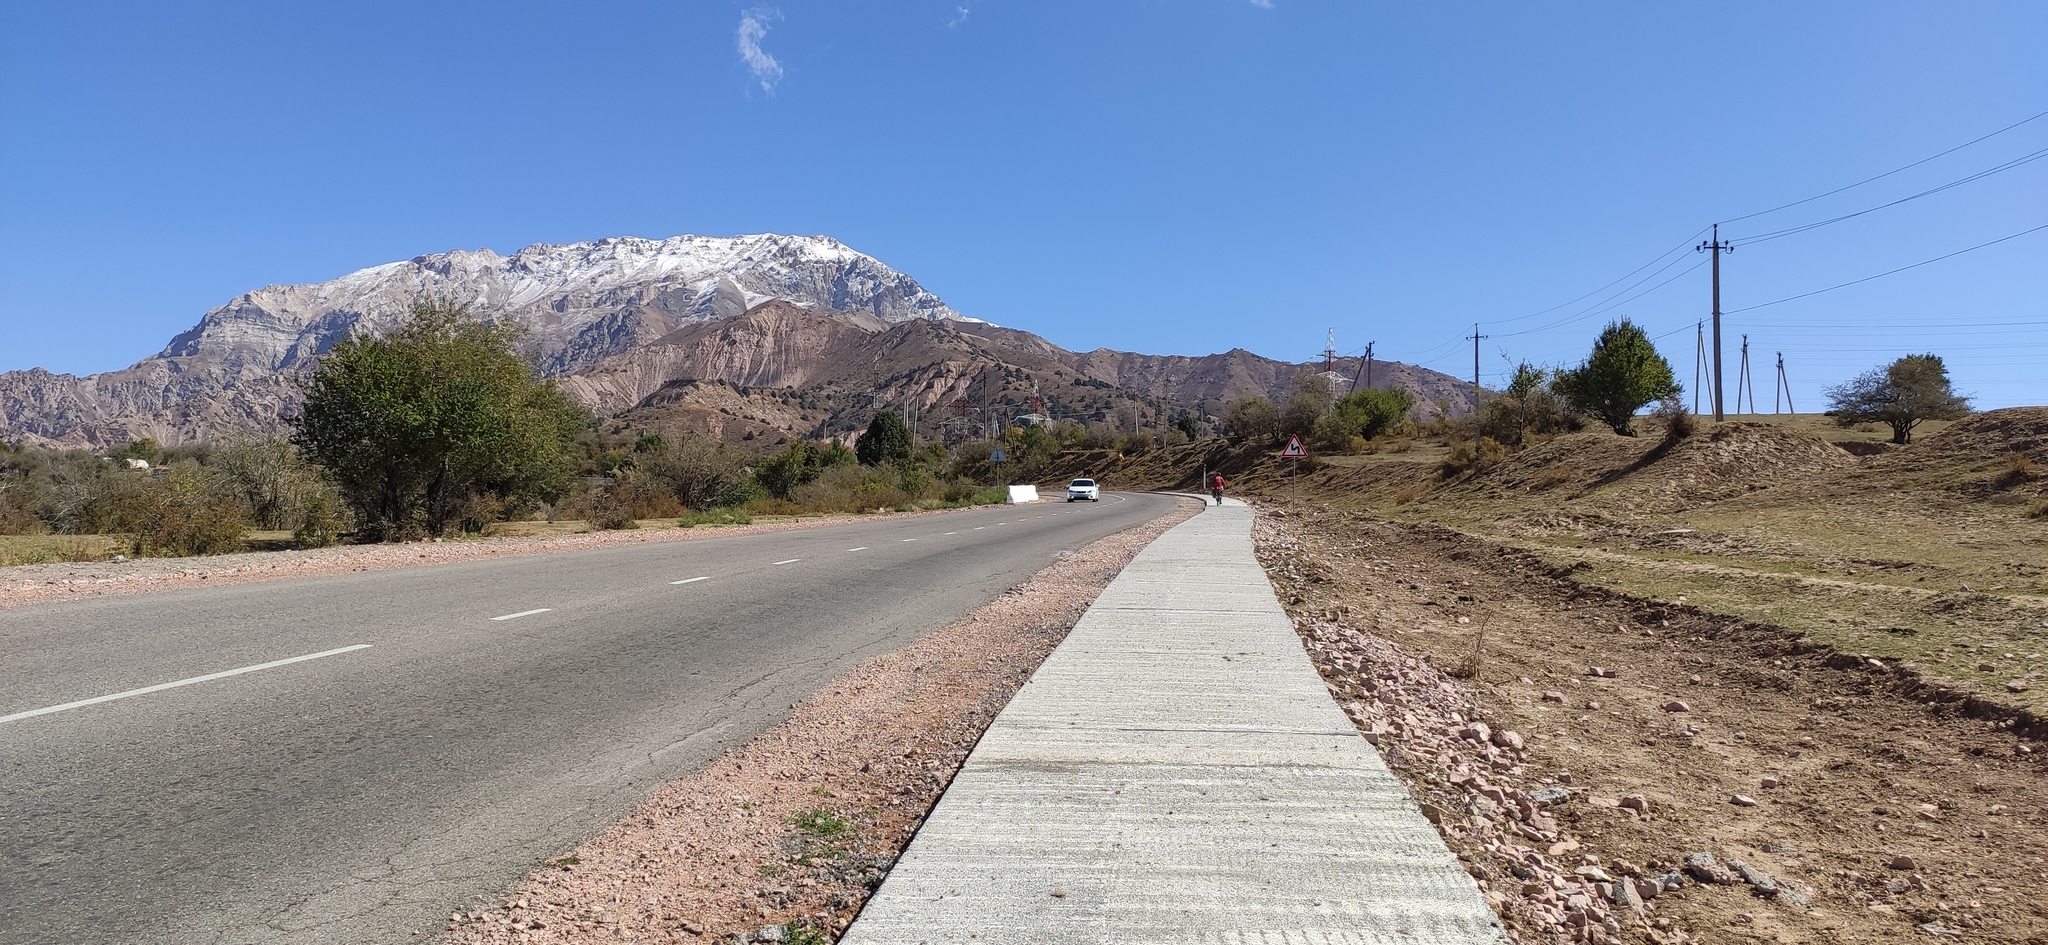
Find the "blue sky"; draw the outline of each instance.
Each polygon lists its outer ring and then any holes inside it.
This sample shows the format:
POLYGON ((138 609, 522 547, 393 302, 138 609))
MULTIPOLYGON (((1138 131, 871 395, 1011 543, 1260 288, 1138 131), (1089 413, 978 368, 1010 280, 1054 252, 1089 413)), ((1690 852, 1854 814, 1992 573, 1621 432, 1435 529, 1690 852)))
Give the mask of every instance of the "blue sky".
MULTIPOLYGON (((1474 321, 1490 383, 1514 360, 1580 360, 1604 320, 1625 314, 1647 325, 1691 387, 1694 322, 1708 312, 1708 271, 1689 250, 1706 226, 1860 182, 2048 110, 2048 3, 1391 3, 1217 0, 844 0, 771 3, 0 3, 0 369, 112 370, 154 352, 208 309, 262 284, 318 281, 421 253, 628 235, 827 233, 908 272, 965 314, 1036 332, 1068 348, 1199 354, 1239 347, 1290 360, 1314 356, 1333 326, 1339 347, 1469 375, 1474 321)), ((2048 224, 2048 159, 1811 231, 1743 246, 1744 238, 1878 206, 2048 149, 2046 117, 1881 180, 1723 228, 1739 247, 1723 261, 1731 385, 1739 335, 1749 333, 1767 407, 1774 352, 1784 351, 1798 407, 1820 407, 1819 388, 1904 353, 1934 350, 1982 406, 2048 403, 2048 229, 1850 288, 1739 312, 2048 224)))

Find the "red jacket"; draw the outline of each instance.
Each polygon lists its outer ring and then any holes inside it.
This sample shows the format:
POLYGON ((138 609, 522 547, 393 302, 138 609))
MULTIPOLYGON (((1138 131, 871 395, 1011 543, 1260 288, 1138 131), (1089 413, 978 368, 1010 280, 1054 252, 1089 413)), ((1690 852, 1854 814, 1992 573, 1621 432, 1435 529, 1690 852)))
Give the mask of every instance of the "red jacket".
POLYGON ((1222 490, 1225 486, 1225 479, 1220 474, 1216 474, 1212 478, 1211 484, 1212 490, 1222 490))

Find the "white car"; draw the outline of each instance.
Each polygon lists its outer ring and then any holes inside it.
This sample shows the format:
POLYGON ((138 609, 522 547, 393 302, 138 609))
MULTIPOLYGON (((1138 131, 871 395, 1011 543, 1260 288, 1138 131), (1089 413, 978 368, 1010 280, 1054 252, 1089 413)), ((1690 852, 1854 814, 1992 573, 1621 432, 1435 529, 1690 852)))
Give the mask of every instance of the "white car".
POLYGON ((1085 478, 1072 480, 1067 489, 1067 502, 1082 499, 1100 502, 1100 488, 1094 480, 1085 478))

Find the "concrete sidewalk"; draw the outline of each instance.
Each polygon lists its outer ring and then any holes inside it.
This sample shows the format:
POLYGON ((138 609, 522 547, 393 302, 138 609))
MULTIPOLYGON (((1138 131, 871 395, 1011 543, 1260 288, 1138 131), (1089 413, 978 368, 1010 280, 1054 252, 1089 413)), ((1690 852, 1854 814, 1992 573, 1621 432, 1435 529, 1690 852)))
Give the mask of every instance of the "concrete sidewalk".
POLYGON ((1250 547, 1251 509, 1231 502, 1212 507, 1160 537, 1122 572, 988 730, 899 862, 845 936, 847 945, 939 943, 1507 943, 1488 907, 1401 785, 1337 706, 1308 660, 1250 547))

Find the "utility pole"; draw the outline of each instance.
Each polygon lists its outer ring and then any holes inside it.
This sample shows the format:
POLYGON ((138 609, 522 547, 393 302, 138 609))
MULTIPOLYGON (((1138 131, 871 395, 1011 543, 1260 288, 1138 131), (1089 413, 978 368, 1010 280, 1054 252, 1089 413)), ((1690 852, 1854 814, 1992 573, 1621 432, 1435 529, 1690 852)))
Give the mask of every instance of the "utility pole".
POLYGON ((1706 361, 1704 322, 1696 322, 1696 343, 1695 378, 1693 412, 1697 415, 1700 405, 1700 393, 1706 361))
POLYGON ((1360 377, 1364 378, 1365 385, 1369 390, 1372 386, 1371 375, 1371 370, 1373 359, 1373 351, 1375 342, 1369 342, 1366 348, 1365 356, 1361 363, 1359 373, 1355 374, 1349 393, 1354 393, 1358 390, 1360 377))
POLYGON ((1742 340, 1737 383, 1737 397, 1736 414, 1741 416, 1746 383, 1750 392, 1749 405, 1751 414, 1758 412, 1753 393, 1753 381, 1749 377, 1749 367, 1747 335, 1743 334, 1742 340))
POLYGON ((1782 391, 1787 413, 1796 414, 1796 409, 1793 405, 1789 383, 1789 378, 1785 370, 1782 352, 1777 352, 1777 377, 1778 385, 1774 392, 1774 415, 1777 411, 1777 401, 1780 390, 1782 391))
POLYGON ((1472 339, 1474 343, 1474 397, 1473 415, 1475 423, 1475 465, 1480 455, 1480 447, 1483 440, 1483 426, 1480 422, 1480 408, 1483 395, 1480 385, 1480 340, 1487 337, 1479 333, 1479 324, 1475 323, 1472 339))
POLYGON ((1334 372, 1334 365, 1336 354, 1334 347, 1334 329, 1333 327, 1328 330, 1325 353, 1326 359, 1326 366, 1325 373, 1330 373, 1334 372))
POLYGON ((1713 340, 1714 416, 1716 423, 1724 420, 1722 383, 1720 277, 1720 255, 1724 252, 1732 252, 1732 245, 1718 240, 1718 224, 1714 224, 1711 241, 1698 245, 1695 251, 1712 251, 1712 306, 1713 340))

